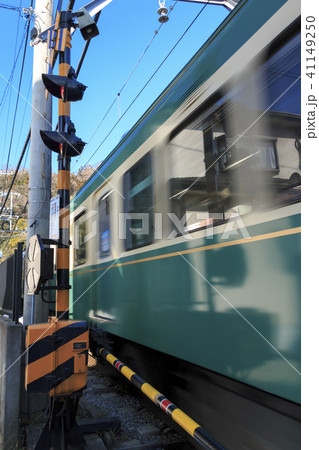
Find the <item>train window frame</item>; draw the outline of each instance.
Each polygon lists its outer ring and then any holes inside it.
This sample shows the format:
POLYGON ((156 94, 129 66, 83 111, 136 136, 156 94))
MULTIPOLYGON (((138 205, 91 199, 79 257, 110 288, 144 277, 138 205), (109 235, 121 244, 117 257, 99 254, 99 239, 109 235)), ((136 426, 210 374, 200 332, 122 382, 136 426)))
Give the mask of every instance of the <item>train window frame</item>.
MULTIPOLYGON (((214 111, 215 109, 212 105, 218 104, 229 90, 229 81, 227 80, 226 82, 197 108, 191 113, 179 124, 171 131, 168 140, 170 141, 179 134, 181 130, 182 130, 196 120, 200 116, 207 111, 214 111)), ((291 39, 300 34, 301 21, 299 17, 285 30, 271 42, 269 43, 268 47, 262 49, 260 53, 255 56, 256 59, 262 58, 267 59, 271 57, 278 50, 285 45, 286 42, 291 39)))
MULTIPOLYGON (((258 140, 259 144, 262 144, 266 146, 263 150, 266 156, 267 162, 269 162, 272 158, 274 165, 272 168, 269 164, 264 166, 262 170, 270 172, 274 174, 279 174, 279 166, 277 146, 277 139, 269 137, 264 137, 258 140), (268 149, 267 147, 268 143, 268 149)), ((233 139, 226 137, 226 134, 224 134, 215 138, 218 151, 217 155, 221 155, 227 147, 231 147, 233 144, 233 139)), ((224 171, 231 170, 235 167, 238 162, 228 166, 222 161, 218 162, 222 167, 224 171)), ((248 148, 253 146, 254 142, 254 138, 250 137, 245 137, 243 140, 248 148)), ((252 154, 252 151, 249 152, 252 154)))
POLYGON ((124 246, 127 251, 133 250, 152 244, 154 240, 154 183, 153 162, 152 151, 149 151, 124 173, 123 180, 124 208, 124 213, 122 226, 124 233, 124 246), (145 224, 144 219, 130 219, 129 214, 148 214, 147 227, 148 233, 143 234, 145 237, 139 241, 132 236, 138 236, 138 234, 130 231, 135 227, 131 226, 133 220, 138 221, 142 223, 142 230, 145 224), (150 188, 150 195, 151 201, 146 210, 140 210, 144 208, 132 209, 130 202, 132 199, 148 188, 150 188), (132 172, 137 170, 139 166, 144 163, 146 163, 147 170, 149 170, 148 176, 133 186, 130 184, 132 172), (130 196, 130 192, 135 188, 136 193, 130 196))
POLYGON ((112 190, 106 192, 99 198, 98 203, 98 249, 99 259, 103 259, 107 258, 111 256, 111 219, 110 206, 112 190), (104 200, 108 200, 108 214, 107 212, 108 220, 108 229, 101 233, 101 209, 100 205, 104 200), (102 241, 103 241, 102 237, 108 230, 108 234, 104 236, 105 243, 104 244, 107 248, 107 250, 102 250, 102 241))
MULTIPOLYGON (((209 124, 213 115, 218 114, 223 115, 223 107, 231 90, 232 84, 232 79, 228 80, 201 105, 172 130, 167 141, 171 144, 178 135, 188 128, 196 130, 196 126, 202 126, 203 136, 205 127, 210 128, 209 124)), ((300 21, 297 20, 292 26, 275 39, 264 49, 256 56, 255 61, 261 60, 264 62, 260 65, 260 69, 265 68, 265 78, 267 68, 274 56, 280 54, 284 48, 291 48, 300 36, 300 21)), ((280 159, 277 146, 278 138, 270 135, 260 136, 261 147, 265 147, 264 156, 264 163, 269 158, 269 166, 263 167, 264 171, 273 174, 274 176, 279 175, 280 169, 279 163, 280 159)), ((198 231, 220 225, 227 222, 227 210, 223 212, 224 218, 202 220, 195 226, 185 226, 185 233, 198 231)), ((219 151, 215 154, 207 155, 204 143, 204 161, 208 163, 209 168, 221 163, 221 155, 219 151)), ((275 209, 301 202, 300 196, 297 192, 294 198, 289 198, 279 201, 270 208, 275 209)), ((298 112, 290 112, 289 108, 285 115, 289 118, 292 128, 300 120, 300 116, 298 112)), ((229 140, 226 131, 220 136, 214 138, 216 147, 222 144, 223 140, 229 140)), ((174 193, 173 186, 175 178, 170 179, 170 203, 172 203, 178 195, 174 193)), ((295 138, 295 147, 300 155, 300 136, 295 138)), ((247 136, 246 140, 249 146, 253 144, 253 132, 251 136, 247 136)), ((175 230, 175 237, 183 235, 180 231, 175 230)), ((294 184, 289 179, 287 182, 289 186, 294 184)), ((232 170, 230 166, 227 170, 232 170)), ((176 207, 171 207, 174 211, 176 207)), ((295 184, 297 187, 297 180, 295 184)))
MULTIPOLYGON (((85 237, 87 233, 87 228, 85 216, 86 216, 86 210, 83 210, 76 216, 74 220, 73 231, 74 240, 73 251, 73 255, 74 267, 78 267, 83 265, 87 263, 88 259, 87 244, 85 237), (77 225, 80 229, 80 227, 83 223, 85 226, 83 243, 81 244, 84 244, 84 261, 82 262, 78 262, 78 256, 77 251, 81 250, 77 248, 77 242, 78 238, 80 241, 80 234, 76 234, 81 232, 80 231, 80 230, 77 231, 77 225), (83 222, 82 223, 78 222, 83 218, 83 222)), ((79 246, 81 245, 79 241, 79 246)))

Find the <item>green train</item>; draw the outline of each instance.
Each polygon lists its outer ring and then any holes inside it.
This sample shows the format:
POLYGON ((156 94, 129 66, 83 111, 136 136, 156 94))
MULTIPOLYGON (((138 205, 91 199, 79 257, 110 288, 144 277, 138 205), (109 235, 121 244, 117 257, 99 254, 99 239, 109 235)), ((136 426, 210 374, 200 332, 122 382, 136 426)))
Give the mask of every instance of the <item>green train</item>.
POLYGON ((100 340, 119 357, 205 428, 227 449, 300 449, 300 271, 301 127, 300 0, 242 0, 121 141, 71 201, 71 239, 74 245, 71 269, 71 319, 84 319, 101 329, 100 340))

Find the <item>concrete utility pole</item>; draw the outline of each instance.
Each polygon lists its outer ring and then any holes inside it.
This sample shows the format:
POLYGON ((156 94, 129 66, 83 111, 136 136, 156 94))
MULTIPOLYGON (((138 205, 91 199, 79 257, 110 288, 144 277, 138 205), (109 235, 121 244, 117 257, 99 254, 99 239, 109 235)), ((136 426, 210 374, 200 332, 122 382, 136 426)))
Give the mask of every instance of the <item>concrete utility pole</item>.
MULTIPOLYGON (((51 194, 51 164, 52 152, 44 145, 40 135, 40 130, 51 130, 52 126, 52 100, 50 94, 46 100, 46 92, 42 80, 42 73, 47 73, 48 69, 49 53, 46 42, 41 42, 34 46, 33 75, 32 110, 31 127, 30 160, 29 179, 29 200, 28 213, 27 246, 30 238, 35 234, 39 234, 43 238, 49 238, 49 232, 50 200, 51 194)), ((24 325, 28 325, 34 323, 46 322, 48 315, 48 305, 40 300, 39 296, 34 296, 34 309, 32 307, 32 296, 25 295, 24 300, 24 325), (33 309, 33 318, 30 316, 33 309)), ((43 31, 50 27, 53 21, 52 12, 53 0, 36 0, 35 11, 36 23, 40 28, 39 32, 43 31)))

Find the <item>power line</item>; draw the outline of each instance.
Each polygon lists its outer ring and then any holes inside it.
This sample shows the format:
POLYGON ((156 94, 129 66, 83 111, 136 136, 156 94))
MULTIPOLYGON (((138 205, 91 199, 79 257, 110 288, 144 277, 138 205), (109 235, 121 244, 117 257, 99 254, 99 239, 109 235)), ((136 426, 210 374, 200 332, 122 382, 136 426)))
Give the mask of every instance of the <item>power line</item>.
POLYGON ((16 149, 13 160, 15 161, 18 147, 19 147, 20 140, 24 124, 24 120, 25 118, 26 112, 28 105, 29 98, 32 85, 32 75, 31 73, 31 77, 27 95, 26 99, 28 100, 25 102, 25 106, 21 122, 21 125, 19 135, 17 140, 16 149))
MULTIPOLYGON (((2 205, 0 213, 1 214, 9 197, 9 195, 14 183, 21 164, 24 155, 29 143, 30 143, 31 131, 31 127, 30 127, 24 146, 21 153, 19 161, 14 174, 4 202, 2 205)), ((91 40, 90 38, 86 43, 76 70, 76 75, 78 75, 81 69, 82 65, 83 62, 88 49, 89 44, 91 40)), ((97 22, 101 13, 102 12, 100 12, 96 14, 94 18, 95 22, 97 22)), ((71 7, 72 1, 70 1, 68 8, 69 10, 71 7)), ((24 167, 24 169, 26 164, 26 160, 25 159, 24 167)))
MULTIPOLYGON (((164 59, 143 87, 139 92, 123 114, 115 124, 103 140, 99 146, 91 156, 82 169, 89 164, 89 162, 99 149, 118 124, 135 102, 156 74, 160 69, 177 46, 205 8, 208 4, 205 4, 178 40, 164 59)), ((29 141, 31 132, 31 128, 30 128, 19 162, 13 179, 11 183, 10 188, 1 209, 0 214, 1 214, 4 207, 8 198, 10 191, 13 185, 19 168, 29 141)), ((129 80, 133 74, 141 60, 145 54, 155 37, 154 36, 146 48, 146 49, 140 58, 138 62, 134 67, 131 73, 122 87, 120 91, 121 93, 129 80)), ((89 46, 86 44, 82 55, 80 59, 76 73, 78 74, 81 68, 86 52, 89 46)), ((98 13, 95 17, 95 20, 98 21, 98 13)), ((115 102, 117 98, 117 96, 111 106, 112 107, 115 102)), ((102 120, 102 121, 106 118, 106 114, 102 120)), ((175 1, 174 7, 177 2, 175 1)), ((158 32, 161 27, 160 25, 158 32)), ((95 130, 94 134, 97 132, 95 130)))
MULTIPOLYGON (((9 113, 11 105, 12 91, 12 89, 10 89, 9 94, 8 110, 8 114, 6 116, 5 131, 3 139, 3 147, 4 149, 6 144, 7 138, 8 129, 9 119, 9 113)), ((5 160, 5 156, 6 156, 4 152, 2 152, 1 164, 1 168, 3 165, 5 160)))
POLYGON ((23 10, 24 10, 26 9, 21 7, 5 4, 0 3, 0 8, 12 10, 20 12, 23 10))
MULTIPOLYGON (((105 119, 111 108, 113 106, 117 99, 120 95, 137 68, 152 43, 163 25, 163 23, 161 23, 161 24, 154 34, 154 35, 144 51, 125 82, 117 95, 117 96, 108 110, 97 127, 89 141, 89 144, 96 133, 102 123, 105 119)), ((175 6, 177 2, 176 0, 174 6, 175 6)), ((168 15, 169 15, 172 10, 171 10, 168 15)))
MULTIPOLYGON (((103 117, 96 129, 94 131, 90 139, 89 140, 88 144, 91 142, 94 136, 109 113, 118 99, 130 79, 133 75, 148 50, 156 37, 158 34, 160 30, 163 25, 163 23, 161 23, 161 24, 155 32, 152 38, 148 44, 140 57, 138 61, 133 68, 131 72, 123 85, 116 96, 103 117)), ((175 7, 177 2, 177 0, 176 0, 174 4, 171 8, 168 14, 168 17, 172 11, 175 7)), ((83 170, 89 162, 91 158, 89 158, 89 159, 81 170, 83 170)), ((77 161, 73 169, 73 171, 75 167, 78 161, 77 161)))
MULTIPOLYGON (((26 32, 26 28, 27 24, 26 23, 24 32, 22 36, 20 47, 18 51, 18 53, 13 65, 13 67, 11 71, 10 76, 7 83, 2 96, 0 103, 0 108, 4 100, 8 89, 13 78, 14 73, 19 57, 22 47, 22 46, 25 41, 26 32)), ((0 113, 1 115, 1 111, 0 113)))
POLYGON ((167 55, 148 80, 127 108, 123 114, 114 125, 108 133, 94 152, 88 160, 84 167, 83 168, 86 166, 100 148, 113 131, 135 102, 150 82, 163 65, 174 50, 189 30, 195 22, 206 7, 208 3, 206 3, 193 20, 178 40, 174 45, 167 55))
MULTIPOLYGON (((0 217, 1 215, 8 199, 12 188, 16 178, 18 172, 22 161, 26 150, 28 145, 31 134, 31 129, 30 127, 28 135, 23 148, 21 155, 16 168, 15 172, 11 181, 10 185, 3 203, 1 207, 0 213, 0 217)), ((4 188, 3 193, 5 192, 5 187, 4 188)), ((4 182, 4 187, 5 185, 5 183, 4 182)), ((6 178, 6 173, 5 176, 6 178)))
MULTIPOLYGON (((21 155, 10 185, 3 203, 1 207, 0 214, 1 215, 8 199, 12 188, 14 184, 17 175, 25 153, 27 148, 30 142, 31 132, 31 127, 30 127, 21 155)), ((86 43, 76 71, 77 76, 79 74, 82 64, 89 46, 90 40, 86 42, 86 43)), ((20 215, 17 219, 15 223, 10 237, 3 251, 5 251, 12 237, 13 233, 18 221, 25 210, 28 203, 27 201, 20 215)), ((20 80, 18 91, 18 98, 20 89, 23 70, 23 65, 22 68, 20 80)), ((68 9, 72 9, 74 1, 70 0, 68 9)), ((94 18, 95 22, 97 22, 100 15, 100 11, 94 18)), ((28 25, 28 29, 26 34, 26 38, 28 38, 28 32, 30 23, 30 19, 29 17, 28 25)), ((10 156, 11 144, 10 147, 8 157, 8 161, 10 156)), ((24 54, 23 63, 25 59, 25 50, 24 54)), ((24 167, 25 167, 26 162, 25 160, 24 167)), ((17 104, 16 109, 17 111, 17 104)), ((16 110, 15 115, 16 117, 16 110)), ((7 168, 6 173, 7 175, 7 168)), ((26 51, 26 45, 25 48, 26 51)), ((8 168, 8 162, 7 163, 8 168)))
MULTIPOLYGON (((21 70, 19 83, 18 90, 16 105, 14 114, 14 118, 13 123, 11 136, 8 154, 6 169, 6 173, 8 169, 10 157, 13 138, 14 131, 17 112, 18 105, 20 96, 20 91, 22 80, 24 67, 26 52, 27 47, 29 30, 30 26, 30 19, 31 21, 30 17, 27 23, 27 29, 23 57, 21 70)), ((4 187, 4 191, 6 187, 6 176, 5 174, 4 187)))

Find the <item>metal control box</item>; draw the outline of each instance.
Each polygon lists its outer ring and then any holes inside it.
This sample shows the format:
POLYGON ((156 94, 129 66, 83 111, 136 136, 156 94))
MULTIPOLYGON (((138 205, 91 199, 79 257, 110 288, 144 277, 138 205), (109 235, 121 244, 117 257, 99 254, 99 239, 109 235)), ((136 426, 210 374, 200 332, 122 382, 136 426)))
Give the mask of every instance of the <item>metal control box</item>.
POLYGON ((48 323, 32 325, 27 328, 26 341, 26 356, 25 389, 29 392, 47 392, 52 396, 60 396, 67 395, 85 388, 87 381, 87 366, 89 339, 88 327, 86 322, 82 321, 59 321, 54 318, 48 323))

